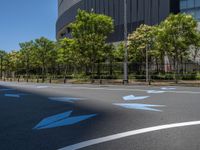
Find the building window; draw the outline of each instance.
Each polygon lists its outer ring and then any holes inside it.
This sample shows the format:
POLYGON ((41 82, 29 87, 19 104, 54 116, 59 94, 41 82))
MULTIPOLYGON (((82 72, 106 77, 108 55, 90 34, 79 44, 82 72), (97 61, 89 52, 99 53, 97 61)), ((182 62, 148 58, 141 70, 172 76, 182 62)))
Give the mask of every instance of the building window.
POLYGON ((190 14, 196 18, 198 20, 200 20, 200 0, 181 0, 180 2, 180 6, 181 12, 184 12, 190 14))

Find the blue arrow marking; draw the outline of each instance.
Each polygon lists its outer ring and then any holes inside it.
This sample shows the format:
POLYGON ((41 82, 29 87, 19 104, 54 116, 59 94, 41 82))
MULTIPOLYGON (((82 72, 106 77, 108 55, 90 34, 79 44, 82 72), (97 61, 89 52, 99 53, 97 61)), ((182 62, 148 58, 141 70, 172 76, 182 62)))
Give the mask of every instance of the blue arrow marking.
POLYGON ((83 100, 83 98, 79 98, 65 97, 51 97, 48 99, 52 100, 64 102, 68 102, 73 103, 75 101, 83 100))
POLYGON ((143 104, 137 104, 133 103, 135 104, 125 103, 114 103, 114 105, 120 106, 124 108, 131 109, 145 110, 150 111, 154 111, 161 112, 162 110, 151 108, 152 107, 166 107, 163 105, 157 105, 143 104))
POLYGON ((13 89, 0 89, 0 91, 11 91, 15 89, 13 89))
POLYGON ((131 95, 127 96, 125 96, 122 98, 126 101, 137 100, 142 100, 150 97, 148 96, 138 96, 131 95))
POLYGON ((148 90, 147 93, 152 94, 158 94, 165 93, 165 91, 161 91, 153 90, 148 90))
POLYGON ((46 126, 57 121, 61 120, 61 119, 69 117, 71 115, 72 111, 68 111, 68 112, 63 113, 49 117, 46 118, 42 120, 39 124, 34 127, 36 128, 40 128, 44 126, 46 126))
POLYGON ((94 115, 84 115, 76 117, 72 117, 65 119, 62 120, 49 125, 44 127, 39 128, 39 129, 43 129, 52 128, 64 126, 72 125, 80 122, 91 118, 96 116, 96 114, 92 114, 94 115))
POLYGON ((30 94, 4 94, 5 97, 7 97, 20 98, 21 96, 25 96, 30 94))
POLYGON ((165 90, 175 90, 177 88, 169 87, 163 87, 160 89, 165 90))
POLYGON ((68 117, 71 115, 72 111, 70 111, 60 114, 49 117, 44 119, 37 125, 32 129, 45 129, 58 127, 72 125, 80 122, 91 118, 96 116, 96 114, 89 115, 85 115, 73 117, 68 117))

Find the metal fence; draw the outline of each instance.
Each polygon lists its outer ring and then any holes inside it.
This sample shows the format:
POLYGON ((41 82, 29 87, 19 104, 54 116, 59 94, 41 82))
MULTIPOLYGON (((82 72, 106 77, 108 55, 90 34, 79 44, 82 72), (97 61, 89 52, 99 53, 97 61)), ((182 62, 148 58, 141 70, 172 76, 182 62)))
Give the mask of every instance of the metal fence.
MULTIPOLYGON (((61 83, 93 83, 104 84, 108 83, 117 84, 123 84, 123 63, 103 63, 95 64, 92 71, 91 67, 87 66, 77 66, 69 65, 66 67, 61 66, 57 66, 53 68, 48 68, 45 70, 45 74, 42 74, 42 70, 39 68, 28 69, 24 68, 18 68, 17 71, 4 70, 2 74, 1 80, 7 81, 28 82, 38 82, 61 83)), ((129 84, 154 84, 160 83, 180 84, 187 83, 193 85, 199 85, 200 77, 200 64, 196 63, 182 63, 178 65, 178 70, 175 69, 174 65, 153 64, 149 64, 149 82, 145 83, 146 81, 146 63, 128 63, 128 72, 129 84)))

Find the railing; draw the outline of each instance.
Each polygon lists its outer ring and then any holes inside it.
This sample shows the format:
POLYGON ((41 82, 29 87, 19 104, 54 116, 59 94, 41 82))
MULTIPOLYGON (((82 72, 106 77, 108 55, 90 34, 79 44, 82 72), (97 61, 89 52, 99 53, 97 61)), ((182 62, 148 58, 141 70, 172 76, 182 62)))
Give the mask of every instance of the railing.
MULTIPOLYGON (((24 68, 18 68, 16 72, 8 71, 4 71, 1 80, 6 81, 24 82, 49 83, 83 83, 106 84, 123 84, 123 63, 111 63, 113 64, 104 63, 95 64, 93 72, 89 67, 85 66, 77 66, 79 67, 71 66, 67 66, 67 70, 61 67, 57 68, 47 68, 43 76, 40 68, 34 68, 27 70, 24 68), (66 72, 66 75, 63 73, 66 72)), ((179 68, 178 71, 174 69, 173 65, 149 64, 149 73, 148 82, 146 82, 146 77, 145 73, 146 69, 146 65, 138 63, 129 63, 128 66, 129 74, 128 76, 129 80, 129 84, 150 84, 155 85, 164 84, 168 84, 172 85, 177 84, 182 84, 195 86, 199 86, 200 76, 200 65, 196 63, 185 63, 179 64, 179 68)))
MULTIPOLYGON (((44 83, 57 84, 55 83, 64 84, 68 84, 66 83, 75 84, 81 84, 85 83, 90 84, 97 84, 101 85, 110 84, 122 85, 123 83, 123 79, 121 75, 121 78, 110 78, 110 79, 104 76, 102 76, 99 78, 93 78, 95 79, 89 78, 69 78, 62 76, 45 76, 43 79, 43 76, 27 76, 29 77, 23 76, 16 76, 14 77, 9 77, 1 79, 2 81, 17 82, 29 82, 40 83, 44 83)), ((194 74, 189 74, 185 75, 180 74, 176 75, 177 79, 176 80, 175 75, 157 75, 149 76, 149 80, 147 83, 146 80, 145 75, 129 75, 129 85, 176 85, 193 86, 200 87, 200 78, 198 78, 194 77, 194 74)))

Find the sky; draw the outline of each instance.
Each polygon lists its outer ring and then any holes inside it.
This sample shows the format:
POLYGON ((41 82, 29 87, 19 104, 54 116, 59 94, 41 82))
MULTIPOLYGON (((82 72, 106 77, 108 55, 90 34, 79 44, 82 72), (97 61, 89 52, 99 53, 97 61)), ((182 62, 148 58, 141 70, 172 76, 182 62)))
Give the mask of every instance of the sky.
POLYGON ((57 0, 0 0, 0 50, 4 50, 8 52, 14 50, 19 50, 19 43, 28 41, 33 40, 42 36, 43 36, 52 40, 55 40, 55 27, 57 16, 57 0))

